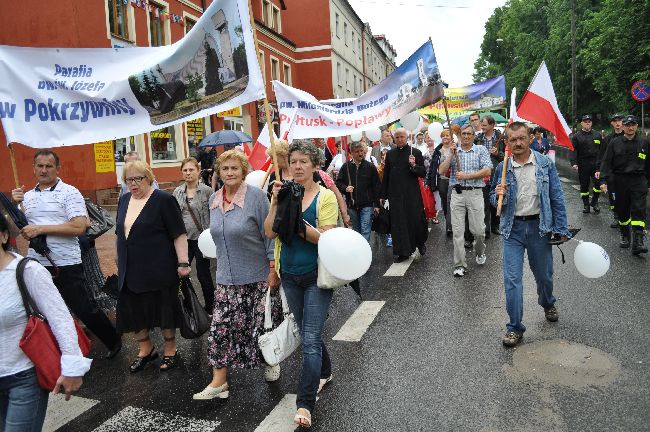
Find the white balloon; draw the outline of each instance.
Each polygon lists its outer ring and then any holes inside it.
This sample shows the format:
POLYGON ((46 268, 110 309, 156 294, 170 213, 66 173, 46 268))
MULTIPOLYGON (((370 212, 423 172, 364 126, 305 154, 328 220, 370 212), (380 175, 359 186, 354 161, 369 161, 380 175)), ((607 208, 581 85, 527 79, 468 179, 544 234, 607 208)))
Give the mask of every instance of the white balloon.
POLYGON ((351 229, 338 227, 325 231, 320 237, 318 243, 318 255, 323 265, 331 274, 337 278, 348 281, 352 281, 364 275, 370 266, 372 259, 372 252, 369 244, 361 234, 351 229))
POLYGON ((440 134, 443 130, 444 128, 442 124, 437 122, 433 122, 435 123, 430 124, 428 128, 428 132, 430 137, 437 143, 441 142, 440 134))
POLYGON ((588 278, 598 278, 606 274, 610 266, 610 260, 606 251, 600 246, 594 243, 581 241, 574 253, 574 263, 578 271, 584 276, 588 278))
POLYGON ((209 229, 205 229, 200 235, 198 239, 198 246, 204 256, 210 258, 216 258, 217 254, 216 253, 216 246, 214 242, 209 229))
POLYGON ((363 137, 363 133, 361 132, 355 132, 350 134, 350 137, 352 141, 360 141, 363 137))
POLYGON ((381 131, 379 128, 375 128, 365 131, 365 132, 367 139, 372 142, 381 140, 381 131))
POLYGON ((264 179, 266 175, 266 172, 262 170, 256 170, 251 172, 246 176, 245 181, 248 185, 254 186, 260 188, 262 187, 267 188, 268 179, 266 180, 265 185, 261 185, 261 183, 264 179))
POLYGON ((416 130, 421 119, 420 114, 416 111, 404 115, 400 120, 400 122, 404 128, 411 132, 416 130))

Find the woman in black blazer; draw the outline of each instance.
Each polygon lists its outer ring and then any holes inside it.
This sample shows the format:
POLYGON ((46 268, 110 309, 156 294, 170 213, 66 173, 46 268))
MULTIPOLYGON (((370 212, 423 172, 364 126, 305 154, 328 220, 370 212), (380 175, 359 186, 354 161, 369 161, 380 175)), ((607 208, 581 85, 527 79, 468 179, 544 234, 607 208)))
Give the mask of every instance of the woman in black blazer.
POLYGON ((130 366, 131 372, 138 372, 159 356, 149 337, 150 329, 158 326, 161 330, 164 340, 164 350, 160 370, 165 371, 176 366, 179 356, 176 349, 175 334, 180 322, 180 306, 177 294, 180 278, 190 274, 186 232, 180 209, 176 200, 172 195, 152 188, 154 177, 150 167, 142 161, 134 161, 126 164, 123 174, 123 179, 130 192, 122 196, 119 202, 116 221, 119 291, 117 310, 117 330, 121 333, 132 332, 139 344, 139 354, 130 366))

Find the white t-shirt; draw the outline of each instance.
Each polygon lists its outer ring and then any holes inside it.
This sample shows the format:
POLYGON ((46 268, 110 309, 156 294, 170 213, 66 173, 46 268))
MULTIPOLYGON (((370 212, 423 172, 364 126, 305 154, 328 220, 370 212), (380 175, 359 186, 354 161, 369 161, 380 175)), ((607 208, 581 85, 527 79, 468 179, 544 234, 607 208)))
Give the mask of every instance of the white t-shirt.
MULTIPOLYGON (((29 225, 59 225, 67 222, 76 217, 88 217, 84 199, 79 190, 59 179, 55 186, 42 190, 38 187, 25 193, 23 204, 29 225)), ((51 257, 57 266, 64 266, 81 264, 81 253, 77 237, 71 237, 47 235, 47 244, 51 251, 51 257)), ((47 258, 39 254, 30 248, 27 256, 37 259, 43 266, 52 266, 47 258)))

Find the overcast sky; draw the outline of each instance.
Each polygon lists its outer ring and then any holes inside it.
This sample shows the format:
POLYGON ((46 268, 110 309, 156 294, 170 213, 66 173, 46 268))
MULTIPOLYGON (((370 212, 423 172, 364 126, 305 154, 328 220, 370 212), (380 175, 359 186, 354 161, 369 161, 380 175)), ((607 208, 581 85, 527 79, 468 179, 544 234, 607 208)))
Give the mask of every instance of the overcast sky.
POLYGON ((363 21, 370 23, 373 34, 384 34, 397 51, 397 66, 401 63, 431 36, 442 79, 453 87, 463 86, 473 83, 474 63, 480 52, 480 47, 485 31, 485 23, 495 8, 506 4, 503 0, 348 0, 363 21))

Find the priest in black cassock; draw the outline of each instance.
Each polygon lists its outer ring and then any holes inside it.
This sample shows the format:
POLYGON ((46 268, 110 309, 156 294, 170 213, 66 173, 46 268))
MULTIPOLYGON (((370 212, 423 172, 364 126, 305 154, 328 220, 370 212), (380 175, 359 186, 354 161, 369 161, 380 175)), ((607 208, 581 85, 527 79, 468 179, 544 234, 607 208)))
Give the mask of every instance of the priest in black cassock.
POLYGON ((424 159, 420 150, 407 145, 407 131, 403 128, 398 128, 394 134, 396 147, 388 151, 386 155, 382 187, 382 199, 388 199, 391 224, 391 231, 393 246, 394 262, 401 262, 405 260, 418 248, 421 255, 425 255, 426 249, 425 243, 428 236, 428 231, 422 198, 419 187, 418 177, 425 177, 424 159))

